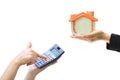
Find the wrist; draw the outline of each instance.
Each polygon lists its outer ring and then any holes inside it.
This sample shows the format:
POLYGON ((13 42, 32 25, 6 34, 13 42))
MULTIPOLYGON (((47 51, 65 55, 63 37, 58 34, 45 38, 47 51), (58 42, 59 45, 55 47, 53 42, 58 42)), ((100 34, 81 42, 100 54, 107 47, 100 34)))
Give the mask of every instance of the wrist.
POLYGON ((13 63, 17 66, 21 66, 22 65, 20 61, 21 60, 19 60, 16 58, 15 57, 12 61, 12 63, 13 63))
POLYGON ((104 40, 108 43, 110 43, 110 35, 106 33, 104 33, 105 37, 104 35, 104 40))

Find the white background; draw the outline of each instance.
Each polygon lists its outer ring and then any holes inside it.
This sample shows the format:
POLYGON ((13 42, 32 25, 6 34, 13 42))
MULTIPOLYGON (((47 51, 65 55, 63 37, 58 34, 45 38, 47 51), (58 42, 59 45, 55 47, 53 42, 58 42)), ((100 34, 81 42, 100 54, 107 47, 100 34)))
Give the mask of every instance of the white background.
MULTIPOLYGON (((33 46, 34 50, 40 53, 44 52, 54 44, 56 43, 62 47, 65 51, 65 54, 59 59, 57 64, 51 66, 41 73, 36 77, 36 80, 77 80, 120 80, 120 54, 119 52, 111 51, 106 49, 106 43, 103 41, 98 41, 93 43, 89 43, 81 40, 78 40, 70 38, 71 32, 71 26, 69 21, 71 13, 72 14, 77 14, 83 11, 94 11, 95 13, 95 17, 98 18, 98 22, 96 24, 96 29, 98 30, 102 30, 108 33, 115 33, 120 34, 120 30, 119 29, 120 24, 119 18, 120 20, 119 0, 0 0, 0 76, 3 73, 10 61, 24 49, 26 48, 28 42, 31 41, 33 46)), ((21 66, 17 74, 16 79, 17 80, 23 80, 28 70, 28 66, 21 66)))

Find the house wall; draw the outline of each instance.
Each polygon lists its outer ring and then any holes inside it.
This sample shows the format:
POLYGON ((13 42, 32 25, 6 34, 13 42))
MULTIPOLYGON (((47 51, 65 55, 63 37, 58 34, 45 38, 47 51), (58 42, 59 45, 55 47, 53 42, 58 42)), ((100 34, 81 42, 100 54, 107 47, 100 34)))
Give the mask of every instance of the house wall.
POLYGON ((71 31, 74 35, 74 32, 75 34, 73 26, 75 25, 73 25, 74 23, 75 22, 71 22, 71 31))
POLYGON ((92 32, 96 29, 95 26, 95 21, 92 21, 92 26, 91 24, 92 27, 91 32, 92 32))
POLYGON ((76 32, 79 34, 86 34, 90 32, 91 32, 92 29, 91 24, 92 26, 92 21, 89 19, 85 17, 80 17, 82 18, 77 19, 75 23, 76 28, 76 32))

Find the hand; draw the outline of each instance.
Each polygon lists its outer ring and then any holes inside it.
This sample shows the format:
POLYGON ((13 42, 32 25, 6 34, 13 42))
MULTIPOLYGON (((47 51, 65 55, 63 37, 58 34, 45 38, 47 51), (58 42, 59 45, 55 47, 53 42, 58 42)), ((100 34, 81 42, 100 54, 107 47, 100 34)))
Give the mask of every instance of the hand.
POLYGON ((37 75, 38 74, 44 70, 48 67, 56 63, 57 61, 54 62, 42 68, 40 68, 40 69, 35 66, 35 64, 30 65, 29 70, 24 80, 35 80, 35 78, 37 75))
MULTIPOLYGON (((49 60, 49 59, 43 55, 38 54, 38 53, 33 50, 32 49, 32 45, 30 42, 25 50, 24 50, 15 57, 9 64, 1 77, 0 80, 14 80, 15 77, 18 70, 21 65, 25 64, 29 65, 34 63, 36 61, 37 57, 40 57, 46 59, 48 62, 49 60)), ((30 80, 29 78, 28 80, 30 80)))
POLYGON ((77 35, 75 34, 70 37, 83 40, 90 42, 98 41, 99 40, 103 40, 107 42, 108 44, 110 39, 110 35, 108 35, 108 34, 103 32, 104 31, 95 31, 88 34, 84 35, 77 35))
POLYGON ((33 44, 29 43, 26 49, 21 52, 18 56, 16 56, 15 60, 21 65, 25 64, 30 65, 34 63, 36 61, 37 57, 45 58, 47 61, 49 60, 46 56, 38 54, 38 53, 33 50, 32 49, 32 45, 33 44))

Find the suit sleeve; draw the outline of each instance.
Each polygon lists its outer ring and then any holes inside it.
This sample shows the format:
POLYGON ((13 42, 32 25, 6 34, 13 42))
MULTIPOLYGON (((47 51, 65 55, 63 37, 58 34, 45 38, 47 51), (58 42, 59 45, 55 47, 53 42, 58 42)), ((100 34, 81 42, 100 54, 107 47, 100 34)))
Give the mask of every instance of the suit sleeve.
POLYGON ((108 44, 107 42, 107 49, 116 51, 120 52, 120 35, 115 34, 111 34, 110 43, 108 44))

